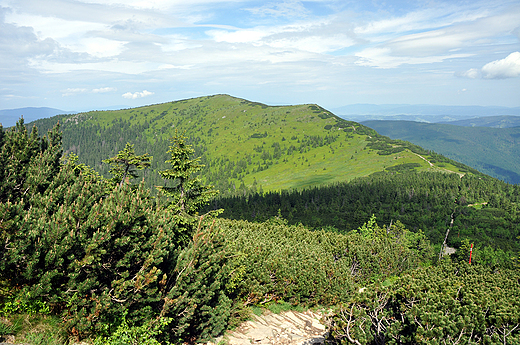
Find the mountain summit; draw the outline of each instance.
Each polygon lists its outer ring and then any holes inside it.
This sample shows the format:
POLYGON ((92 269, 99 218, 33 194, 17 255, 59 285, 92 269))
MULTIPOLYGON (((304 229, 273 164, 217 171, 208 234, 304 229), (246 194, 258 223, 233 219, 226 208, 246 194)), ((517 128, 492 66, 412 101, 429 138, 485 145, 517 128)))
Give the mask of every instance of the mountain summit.
POLYGON ((145 176, 149 183, 157 185, 163 184, 156 172, 164 168, 170 138, 176 133, 182 133, 188 138, 205 165, 201 175, 223 193, 227 193, 260 188, 264 191, 307 187, 344 181, 382 171, 421 170, 436 170, 464 174, 471 169, 406 142, 392 140, 361 124, 344 120, 318 105, 309 104, 286 106, 271 106, 225 95, 214 95, 136 108, 113 111, 95 111, 70 115, 63 115, 34 122, 42 134, 59 120, 62 125, 65 151, 74 152, 79 155, 80 160, 106 174, 109 168, 101 163, 102 159, 113 156, 129 142, 135 145, 136 154, 148 153, 153 156, 152 171, 145 176))

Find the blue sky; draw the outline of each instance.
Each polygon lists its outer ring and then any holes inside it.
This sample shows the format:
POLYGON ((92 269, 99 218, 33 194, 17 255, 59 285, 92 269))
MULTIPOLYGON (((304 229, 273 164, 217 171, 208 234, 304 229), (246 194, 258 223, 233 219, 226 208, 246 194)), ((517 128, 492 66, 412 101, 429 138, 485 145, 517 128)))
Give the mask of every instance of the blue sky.
POLYGON ((45 106, 68 110, 87 110, 118 106, 130 107, 222 93, 270 104, 316 103, 329 109, 355 103, 520 106, 520 2, 503 0, 469 1, 337 1, 145 0, 0 0, 0 109, 34 106, 45 106))

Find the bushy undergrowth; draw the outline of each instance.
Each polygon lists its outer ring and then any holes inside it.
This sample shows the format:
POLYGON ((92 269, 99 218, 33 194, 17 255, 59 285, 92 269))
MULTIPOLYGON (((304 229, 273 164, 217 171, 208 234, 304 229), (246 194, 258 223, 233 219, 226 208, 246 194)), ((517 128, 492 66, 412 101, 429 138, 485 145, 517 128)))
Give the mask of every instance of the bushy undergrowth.
POLYGON ((518 344, 520 340, 520 275, 517 270, 501 269, 496 270, 483 266, 464 263, 452 264, 449 259, 445 259, 439 265, 416 270, 397 279, 390 285, 372 284, 352 295, 346 303, 342 303, 336 310, 329 340, 331 344, 425 344, 438 343, 455 344, 459 343, 472 344, 518 344))
POLYGON ((364 284, 370 281, 378 281, 428 262, 433 258, 431 248, 424 235, 410 232, 397 223, 388 228, 381 229, 373 220, 358 231, 345 235, 323 230, 313 231, 301 226, 290 226, 278 217, 264 223, 253 223, 242 221, 218 220, 217 223, 226 239, 226 246, 233 255, 229 263, 230 276, 227 288, 235 297, 243 299, 245 304, 262 305, 274 301, 284 301, 295 305, 300 304, 313 305, 322 304, 331 305, 347 299, 360 283, 364 284))
POLYGON ((0 270, 7 294, 2 290, 1 309, 5 315, 50 313, 61 318, 63 329, 78 340, 98 335, 109 336, 124 322, 139 332, 148 321, 170 319, 170 323, 162 324, 159 338, 175 343, 214 336, 227 327, 232 304, 221 287, 226 284, 225 266, 227 258, 221 240, 208 222, 197 214, 197 209, 215 192, 190 175, 201 167, 187 157, 193 153, 182 137, 173 138, 171 147, 174 187, 163 190, 172 198, 152 197, 143 184, 133 185, 124 181, 142 156, 136 156, 130 148, 116 158, 121 167, 112 181, 102 178, 88 167, 77 163, 77 159, 73 154, 60 161, 61 149, 58 128, 49 133, 49 138, 39 138, 34 130, 29 136, 22 121, 15 128, 4 133, 0 126, 0 175, 6 179, 0 188, 0 270))

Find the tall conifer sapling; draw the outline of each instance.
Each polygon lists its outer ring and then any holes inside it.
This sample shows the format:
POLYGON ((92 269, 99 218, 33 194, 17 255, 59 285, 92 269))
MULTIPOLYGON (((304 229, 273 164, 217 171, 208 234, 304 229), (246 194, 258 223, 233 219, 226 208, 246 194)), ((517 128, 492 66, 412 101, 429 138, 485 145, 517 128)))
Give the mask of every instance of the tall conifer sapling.
POLYGON ((131 178, 135 178, 138 176, 136 170, 141 170, 151 165, 151 160, 153 157, 146 153, 142 155, 137 156, 134 151, 134 144, 127 143, 124 149, 122 150, 115 156, 102 161, 112 166, 109 172, 113 175, 112 181, 118 184, 120 189, 127 177, 131 178))
POLYGON ((158 189, 163 191, 167 195, 173 198, 170 208, 171 207, 182 213, 190 215, 196 215, 198 210, 209 202, 218 192, 210 185, 203 185, 202 181, 198 176, 193 176, 205 166, 199 163, 201 157, 195 158, 191 158, 195 151, 190 145, 185 142, 187 138, 183 135, 176 132, 175 136, 171 140, 171 144, 167 152, 171 155, 171 159, 165 161, 171 165, 171 169, 163 170, 158 173, 166 180, 173 180, 173 186, 168 186, 158 187, 158 189))

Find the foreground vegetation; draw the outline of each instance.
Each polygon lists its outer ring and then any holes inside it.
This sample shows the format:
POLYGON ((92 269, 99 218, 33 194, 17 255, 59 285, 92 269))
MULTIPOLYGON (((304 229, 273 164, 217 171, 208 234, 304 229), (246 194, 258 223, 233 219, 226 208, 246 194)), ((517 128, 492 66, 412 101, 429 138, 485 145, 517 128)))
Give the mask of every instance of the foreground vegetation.
POLYGON ((498 269, 464 263, 454 264, 444 261, 433 267, 420 268, 392 280, 386 284, 374 284, 362 289, 337 309, 330 337, 332 344, 518 344, 520 340, 520 284, 520 275, 518 270, 498 269))
POLYGON ((248 317, 251 307, 266 307, 277 303, 301 307, 324 306, 333 309, 330 343, 416 343, 446 340, 513 344, 520 342, 519 281, 517 257, 499 261, 475 260, 476 265, 467 265, 469 251, 464 242, 454 257, 440 259, 426 235, 420 230, 411 231, 397 219, 388 225, 378 226, 376 217, 367 217, 363 224, 351 231, 291 224, 278 214, 259 222, 218 218, 218 208, 202 213, 201 208, 217 193, 195 175, 202 167, 182 135, 173 136, 168 149, 167 169, 160 172, 166 181, 155 195, 142 183, 133 182, 139 171, 150 163, 151 157, 128 144, 117 154, 105 161, 111 168, 111 178, 104 178, 72 154, 62 155, 61 133, 58 125, 41 138, 34 128, 30 134, 22 122, 6 132, 0 126, 0 273, 0 333, 33 344, 60 344, 81 340, 94 344, 173 344, 194 343, 213 338, 248 317))

